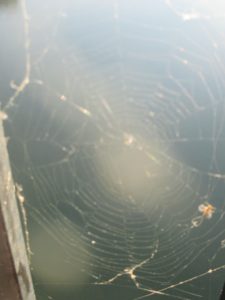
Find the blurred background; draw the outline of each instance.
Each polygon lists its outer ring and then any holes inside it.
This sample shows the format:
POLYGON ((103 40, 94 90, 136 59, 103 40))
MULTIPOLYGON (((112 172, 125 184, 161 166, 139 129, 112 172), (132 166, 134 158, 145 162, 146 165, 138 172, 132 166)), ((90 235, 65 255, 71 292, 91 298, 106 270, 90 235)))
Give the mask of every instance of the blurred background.
POLYGON ((0 1, 0 34, 1 38, 0 57, 0 101, 11 164, 15 182, 20 186, 20 193, 24 198, 25 214, 21 211, 27 242, 27 247, 37 299, 73 300, 116 299, 127 300, 150 299, 218 299, 224 281, 225 209, 224 193, 225 165, 225 79, 224 35, 225 23, 224 2, 220 1, 131 0, 57 1, 48 0, 44 1, 0 1))

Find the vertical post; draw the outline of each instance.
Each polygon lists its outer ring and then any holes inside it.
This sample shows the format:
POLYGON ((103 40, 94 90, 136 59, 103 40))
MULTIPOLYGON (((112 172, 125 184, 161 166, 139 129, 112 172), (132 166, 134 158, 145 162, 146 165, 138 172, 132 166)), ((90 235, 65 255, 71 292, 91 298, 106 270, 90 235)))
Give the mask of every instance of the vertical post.
POLYGON ((24 239, 18 208, 15 195, 15 188, 12 177, 8 155, 6 141, 4 134, 2 122, 0 118, 0 299, 9 300, 35 300, 35 296, 31 276, 24 239))

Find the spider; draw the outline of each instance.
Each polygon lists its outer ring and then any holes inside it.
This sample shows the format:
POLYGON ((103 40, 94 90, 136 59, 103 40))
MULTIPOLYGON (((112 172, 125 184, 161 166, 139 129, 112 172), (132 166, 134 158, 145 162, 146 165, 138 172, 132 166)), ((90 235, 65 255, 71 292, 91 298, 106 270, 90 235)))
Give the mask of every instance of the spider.
POLYGON ((200 211, 202 213, 202 217, 209 219, 211 218, 216 209, 216 208, 209 203, 207 202, 203 203, 205 204, 200 204, 198 207, 199 213, 200 211))
POLYGON ((192 219, 192 223, 193 227, 197 227, 201 225, 205 218, 206 219, 210 219, 215 211, 217 209, 209 203, 208 202, 204 202, 198 206, 198 210, 201 214, 201 215, 196 217, 192 219))

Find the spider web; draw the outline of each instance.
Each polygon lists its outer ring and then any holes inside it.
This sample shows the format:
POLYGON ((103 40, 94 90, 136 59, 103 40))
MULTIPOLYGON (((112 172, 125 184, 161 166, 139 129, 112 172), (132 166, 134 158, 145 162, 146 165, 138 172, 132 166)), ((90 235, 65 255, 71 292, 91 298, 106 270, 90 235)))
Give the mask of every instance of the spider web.
POLYGON ((101 299, 217 299, 224 280, 224 260, 225 234, 224 219, 225 139, 224 22, 222 1, 216 1, 213 7, 210 1, 164 1, 76 1, 49 1, 42 2, 21 0, 19 5, 8 21, 5 13, 1 15, 1 22, 20 37, 12 41, 4 34, 8 49, 6 53, 1 50, 2 63, 6 76, 0 83, 3 88, 1 118, 5 120, 5 130, 9 138, 8 147, 27 239, 27 247, 31 256, 31 266, 38 299, 101 299), (200 211, 198 206, 211 204, 215 209, 210 219, 200 211))

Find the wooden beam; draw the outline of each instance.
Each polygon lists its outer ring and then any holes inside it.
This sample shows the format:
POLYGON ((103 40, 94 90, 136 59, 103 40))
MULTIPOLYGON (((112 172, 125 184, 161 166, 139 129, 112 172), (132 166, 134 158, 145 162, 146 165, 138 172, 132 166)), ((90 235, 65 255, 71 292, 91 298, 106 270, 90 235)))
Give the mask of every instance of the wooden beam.
POLYGON ((9 300, 36 300, 33 287, 27 254, 24 239, 15 193, 15 186, 13 182, 7 150, 6 140, 3 129, 1 117, 0 120, 0 299, 9 300))

